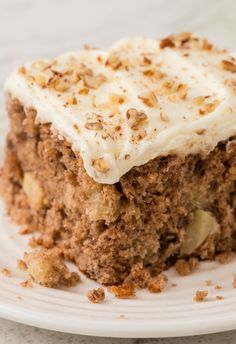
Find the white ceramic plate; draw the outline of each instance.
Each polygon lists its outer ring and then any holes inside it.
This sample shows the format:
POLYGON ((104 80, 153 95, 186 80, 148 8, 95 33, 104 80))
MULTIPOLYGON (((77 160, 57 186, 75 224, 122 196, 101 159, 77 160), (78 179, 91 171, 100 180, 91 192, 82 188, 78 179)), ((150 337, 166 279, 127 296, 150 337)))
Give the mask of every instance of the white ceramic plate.
MULTIPOLYGON (((172 270, 168 272, 169 283, 165 291, 160 294, 151 294, 146 291, 140 291, 135 299, 129 300, 117 300, 106 291, 106 301, 101 304, 92 304, 86 299, 86 294, 89 289, 98 286, 93 282, 82 277, 82 281, 77 287, 61 290, 48 289, 35 285, 31 288, 23 288, 18 284, 27 277, 16 270, 16 260, 21 258, 27 246, 28 237, 17 235, 17 229, 4 214, 4 207, 0 202, 0 268, 6 267, 12 270, 13 276, 8 278, 0 273, 0 317, 26 324, 48 329, 79 334, 115 337, 164 337, 194 335, 236 329, 236 289, 232 289, 232 277, 236 270, 235 260, 229 264, 219 266, 215 263, 202 263, 199 271, 187 277, 180 277, 172 270), (198 304, 192 300, 197 289, 210 291, 207 301, 198 304), (222 290, 215 290, 214 286, 206 287, 205 281, 210 279, 216 284, 222 284, 222 290), (219 301, 215 299, 216 295, 220 295, 225 298, 219 301), (173 283, 177 283, 177 287, 170 286, 173 283)), ((2 145, 6 127, 1 120, 0 141, 0 151, 3 152, 2 145)))

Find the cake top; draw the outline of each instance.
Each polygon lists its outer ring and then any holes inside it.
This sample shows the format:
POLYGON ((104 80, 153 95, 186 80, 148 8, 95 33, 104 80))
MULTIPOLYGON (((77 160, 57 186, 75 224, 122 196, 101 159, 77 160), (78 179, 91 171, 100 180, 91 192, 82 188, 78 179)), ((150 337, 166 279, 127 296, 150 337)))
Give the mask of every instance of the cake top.
POLYGON ((133 167, 141 165, 156 157, 171 154, 207 153, 216 146, 218 142, 236 134, 236 58, 226 50, 219 50, 206 40, 194 36, 190 33, 183 33, 160 40, 141 38, 122 39, 107 51, 102 51, 88 47, 82 51, 68 53, 53 59, 40 60, 23 66, 6 81, 5 90, 23 103, 25 107, 33 107, 37 112, 37 120, 42 123, 51 123, 54 129, 71 143, 73 151, 79 150, 87 172, 96 182, 111 184, 116 182, 133 167))

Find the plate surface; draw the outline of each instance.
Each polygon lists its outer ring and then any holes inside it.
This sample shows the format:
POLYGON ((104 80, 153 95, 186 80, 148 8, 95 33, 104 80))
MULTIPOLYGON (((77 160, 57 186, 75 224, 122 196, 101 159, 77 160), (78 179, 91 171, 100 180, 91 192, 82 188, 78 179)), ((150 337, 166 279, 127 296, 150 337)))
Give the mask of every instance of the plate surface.
MULTIPOLYGON (((236 270, 235 261, 221 266, 214 262, 201 264, 200 270, 192 275, 180 278, 173 269, 168 272, 169 281, 166 290, 159 294, 151 294, 146 291, 139 291, 135 299, 129 300, 117 300, 106 291, 106 301, 101 304, 91 304, 87 299, 86 294, 89 289, 98 286, 95 282, 87 280, 82 275, 82 281, 77 287, 61 290, 55 290, 34 285, 32 288, 23 288, 18 284, 27 278, 23 273, 16 270, 16 260, 22 258, 24 252, 27 248, 28 237, 17 234, 18 228, 12 224, 4 212, 4 205, 0 202, 0 268, 10 268, 13 273, 12 278, 0 274, 0 317, 26 324, 48 329, 79 334, 114 337, 166 337, 202 334, 236 329, 236 290, 232 286, 232 278, 236 270), (193 302, 193 297, 197 289, 210 291, 206 302, 199 303, 193 302), (212 280, 213 286, 206 287, 205 280, 212 280), (222 284, 222 289, 214 289, 215 284, 222 284), (223 296, 224 300, 216 300, 217 295, 223 296), (177 286, 173 287, 174 282, 177 286)), ((0 152, 3 152, 2 146, 7 125, 1 120, 0 141, 0 152)))

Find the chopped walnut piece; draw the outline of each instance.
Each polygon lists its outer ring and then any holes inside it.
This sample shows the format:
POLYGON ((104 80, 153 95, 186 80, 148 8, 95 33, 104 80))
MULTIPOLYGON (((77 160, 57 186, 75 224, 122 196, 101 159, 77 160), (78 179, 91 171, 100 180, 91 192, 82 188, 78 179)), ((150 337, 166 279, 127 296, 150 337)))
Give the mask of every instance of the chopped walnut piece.
POLYGON ((1 273, 7 277, 11 277, 12 275, 12 271, 10 269, 6 268, 2 268, 0 271, 1 271, 1 273))
POLYGON ((87 95, 89 92, 89 88, 85 88, 85 87, 81 89, 80 88, 79 93, 81 95, 87 95))
POLYGON ((236 63, 233 62, 228 60, 222 60, 221 62, 221 66, 223 70, 229 71, 233 73, 236 73, 236 63))
POLYGON ((205 300, 208 295, 208 291, 203 291, 197 290, 195 295, 194 297, 194 301, 199 302, 201 302, 205 300))
POLYGON ((126 115, 127 121, 130 128, 134 130, 138 130, 140 127, 141 126, 146 122, 148 118, 146 114, 142 111, 139 111, 134 108, 131 108, 127 110, 126 115))
POLYGON ((33 284, 31 280, 29 279, 21 282, 20 281, 20 286, 24 287, 25 288, 29 288, 33 287, 33 284))
POLYGON ((102 123, 98 121, 99 122, 88 122, 85 124, 85 128, 89 130, 92 130, 99 131, 103 129, 103 127, 102 123))
POLYGON ((105 76, 104 76, 100 74, 96 76, 92 75, 84 75, 83 78, 84 85, 89 88, 94 89, 98 89, 106 80, 105 76))
POLYGON ((110 67, 114 70, 118 70, 122 65, 122 61, 121 61, 120 57, 115 54, 111 54, 107 60, 105 64, 105 65, 110 67))
POLYGON ((73 97, 68 100, 68 104, 72 105, 76 105, 78 102, 76 98, 74 97, 73 97))
POLYGON ((164 122, 169 122, 170 120, 167 114, 162 111, 160 113, 160 119, 164 122))
POLYGON ((197 258, 193 257, 191 257, 188 261, 183 259, 180 259, 176 262, 175 267, 176 270, 179 275, 184 276, 191 274, 191 273, 199 267, 199 262, 197 258))
POLYGON ((203 135, 205 133, 206 129, 202 128, 198 128, 200 129, 196 129, 195 132, 197 135, 203 135))
POLYGON ((135 296, 135 289, 133 285, 131 284, 128 285, 112 286, 108 288, 109 292, 110 292, 115 295, 115 297, 122 299, 131 298, 135 296))
POLYGON ((90 302, 95 303, 99 303, 103 301, 104 301, 105 297, 105 293, 103 288, 97 288, 99 289, 95 289, 89 290, 87 296, 90 302))
POLYGON ((197 96, 199 97, 195 97, 193 100, 194 104, 200 106, 201 106, 205 103, 206 97, 204 96, 197 96))
POLYGON ((110 169, 110 167, 106 161, 103 157, 96 159, 92 161, 92 165, 98 172, 105 173, 109 171, 110 169))
POLYGON ((233 288, 236 288, 236 273, 233 277, 232 284, 233 288))
POLYGON ((173 48, 175 45, 171 38, 169 37, 167 37, 161 40, 159 45, 161 50, 162 49, 163 49, 167 47, 173 48))
POLYGON ((151 279, 148 285, 148 290, 152 293, 158 293, 162 292, 165 287, 168 280, 167 276, 164 274, 159 274, 158 276, 151 279))
POLYGON ((216 256, 216 260, 221 264, 225 264, 231 262, 234 257, 234 253, 232 251, 229 251, 221 253, 216 256))
POLYGON ((79 125, 75 123, 74 125, 73 123, 73 128, 79 133, 80 133, 80 129, 79 125))
POLYGON ((18 70, 19 73, 25 75, 26 74, 26 70, 25 66, 21 66, 18 70))
POLYGON ((147 69, 143 71, 143 75, 150 78, 153 78, 154 80, 158 80, 162 79, 165 75, 164 73, 159 70, 158 70, 154 68, 152 68, 147 69))
POLYGON ((109 95, 109 100, 111 104, 116 105, 120 104, 121 106, 126 100, 126 96, 118 94, 115 94, 113 93, 109 95))
POLYGON ((17 261, 17 269, 21 271, 26 271, 27 270, 27 266, 24 260, 20 259, 18 260, 17 261))
POLYGON ((39 74, 34 76, 34 80, 37 85, 41 87, 45 87, 47 83, 46 79, 44 75, 39 74))
POLYGON ((214 100, 213 102, 205 104, 200 110, 199 108, 199 113, 200 115, 204 115, 212 112, 218 107, 220 103, 219 100, 214 100))
POLYGON ((41 250, 39 251, 34 251, 29 253, 25 253, 24 257, 30 277, 37 283, 51 288, 57 288, 61 285, 68 286, 72 286, 76 284, 80 279, 78 274, 74 272, 70 272, 57 251, 55 250, 41 250))
POLYGON ((153 108, 156 107, 157 107, 157 102, 158 104, 157 98, 154 92, 149 92, 142 95, 140 95, 139 94, 138 99, 142 100, 143 103, 149 107, 153 108))

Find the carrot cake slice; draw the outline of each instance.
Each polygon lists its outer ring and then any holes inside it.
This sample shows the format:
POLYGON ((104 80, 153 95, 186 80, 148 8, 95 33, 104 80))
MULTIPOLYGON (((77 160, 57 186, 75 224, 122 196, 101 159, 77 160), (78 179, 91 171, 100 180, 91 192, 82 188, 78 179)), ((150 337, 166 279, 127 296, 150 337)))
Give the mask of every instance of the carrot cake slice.
POLYGON ((91 278, 107 285, 120 284, 128 280, 140 281, 171 266, 181 259, 187 260, 193 257, 200 259, 213 259, 220 253, 235 250, 236 226, 235 217, 236 191, 236 60, 233 54, 189 33, 184 33, 159 40, 144 38, 133 38, 121 40, 107 51, 102 51, 91 48, 65 54, 56 58, 46 59, 26 64, 13 73, 5 83, 10 129, 7 139, 5 162, 2 171, 1 187, 7 210, 13 220, 24 227, 26 231, 36 231, 34 243, 48 249, 57 247, 66 259, 75 262, 79 269, 91 278))

